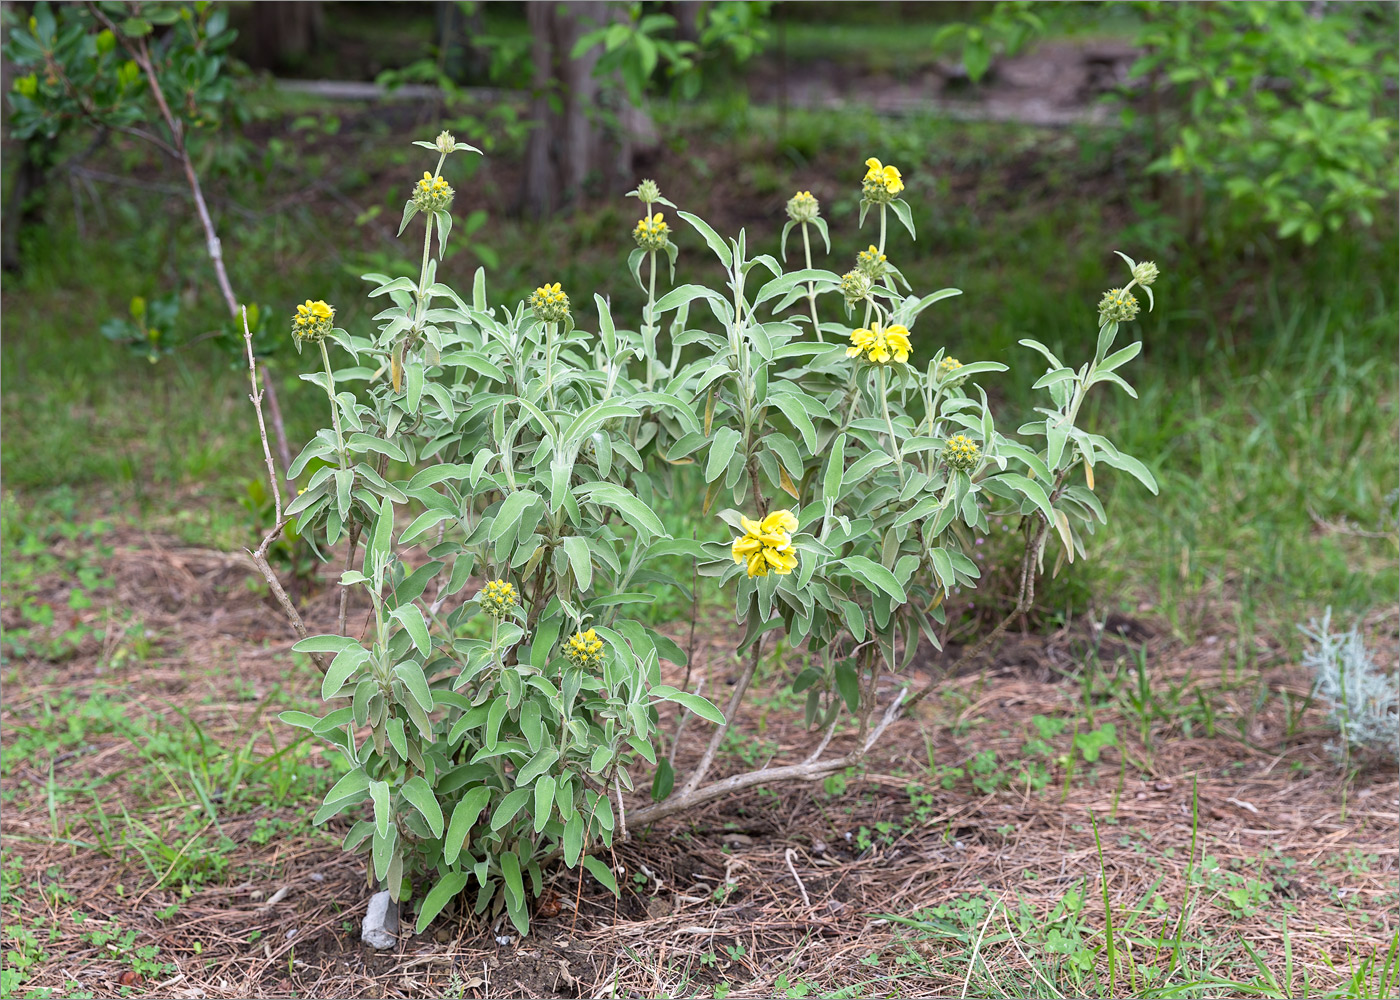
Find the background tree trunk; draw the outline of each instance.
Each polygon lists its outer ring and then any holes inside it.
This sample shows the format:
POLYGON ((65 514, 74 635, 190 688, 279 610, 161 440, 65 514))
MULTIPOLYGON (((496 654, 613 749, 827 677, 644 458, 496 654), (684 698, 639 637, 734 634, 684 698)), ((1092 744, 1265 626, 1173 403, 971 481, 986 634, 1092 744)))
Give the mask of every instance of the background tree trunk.
POLYGON ((519 206, 522 215, 541 218, 591 193, 609 190, 632 180, 635 139, 650 136, 655 130, 645 112, 629 105, 620 86, 601 86, 595 74, 601 46, 572 59, 572 50, 580 37, 612 19, 626 15, 625 7, 596 0, 565 3, 544 2, 528 4, 527 11, 533 38, 534 90, 531 117, 536 124, 528 140, 519 206))
POLYGON ((251 46, 247 51, 246 59, 253 67, 276 70, 294 66, 306 57, 323 34, 324 22, 322 3, 318 0, 291 2, 287 0, 262 0, 251 5, 251 46))

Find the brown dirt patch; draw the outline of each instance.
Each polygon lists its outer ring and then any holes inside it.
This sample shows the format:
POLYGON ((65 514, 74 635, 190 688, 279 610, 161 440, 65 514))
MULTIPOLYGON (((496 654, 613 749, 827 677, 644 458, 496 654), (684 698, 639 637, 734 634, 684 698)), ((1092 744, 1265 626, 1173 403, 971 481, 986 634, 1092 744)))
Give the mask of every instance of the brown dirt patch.
MULTIPOLYGON (((615 850, 622 900, 560 868, 551 877, 556 916, 540 917, 529 940, 494 937, 505 930, 449 912, 422 936, 403 935, 396 950, 376 954, 357 943, 368 891, 360 861, 339 851, 340 820, 326 833, 307 830, 307 795, 272 796, 258 787, 208 787, 219 822, 221 861, 185 892, 159 881, 123 837, 123 805, 180 849, 179 821, 204 809, 181 774, 152 786, 154 742, 142 747, 129 729, 94 730, 77 743, 42 742, 45 706, 77 705, 102 690, 149 734, 198 731, 222 754, 246 743, 260 760, 287 743, 275 712, 315 696, 315 670, 289 655, 290 636, 266 598, 250 587, 242 560, 122 528, 111 539, 110 590, 77 617, 98 624, 113 611, 140 622, 149 643, 141 656, 116 657, 113 643, 92 637, 65 663, 11 661, 5 668, 3 814, 7 925, 17 920, 40 938, 22 989, 157 996, 671 996, 729 982, 733 996, 769 996, 801 981, 818 991, 866 983, 855 995, 952 996, 962 988, 972 948, 936 910, 979 896, 1007 909, 989 916, 980 954, 1003 984, 1037 982, 1011 921, 1053 922, 1068 893, 1078 893, 1082 927, 1103 928, 1102 874, 1117 924, 1137 927, 1137 962, 1166 962, 1149 938, 1167 936, 1189 898, 1186 938, 1237 950, 1219 968, 1247 973, 1244 943, 1279 968, 1286 917, 1295 962, 1319 989, 1395 937, 1399 787, 1393 767, 1356 759, 1346 771, 1326 745, 1336 737, 1317 705, 1307 703, 1310 679, 1274 645, 1259 643, 1250 667, 1237 672, 1233 637, 1222 625, 1213 642, 1183 648, 1160 623, 1112 619, 1102 631, 1085 620, 1048 635, 1012 637, 983 669, 951 678, 838 789, 807 785, 757 791, 639 831, 615 850), (1123 695, 1142 648, 1151 692, 1180 710, 1141 726, 1123 695), (1073 736, 1113 724, 1119 739, 1092 764, 1073 754, 1073 736), (1027 752, 1037 717, 1076 721, 1046 738, 1046 752, 1027 752), (135 931, 129 943, 95 942, 93 930, 135 931), (137 972, 132 953, 156 945, 155 967, 137 972), (1020 770, 1029 759, 1046 765, 1045 787, 1020 770), (1236 906, 1230 894, 1258 883, 1264 895, 1236 906), (1099 680, 1085 684, 1085 663, 1097 659, 1099 680), (890 917, 926 919, 920 930, 890 917), (1103 842, 1102 870, 1091 817, 1103 842)), ((798 654, 758 683, 720 774, 799 755, 813 743, 786 688, 798 654)), ((713 622, 702 629, 694 672, 718 691, 736 670, 732 632, 713 622)), ((334 620, 334 595, 323 589, 306 604, 308 619, 327 628, 334 620)), ((71 582, 58 575, 37 582, 36 600, 60 604, 71 582)), ((678 755, 678 773, 700 753, 703 733, 692 726, 678 755)), ((1372 633, 1394 649, 1395 620, 1372 621, 1372 633)), ((915 674, 942 669, 942 658, 923 657, 915 674)))

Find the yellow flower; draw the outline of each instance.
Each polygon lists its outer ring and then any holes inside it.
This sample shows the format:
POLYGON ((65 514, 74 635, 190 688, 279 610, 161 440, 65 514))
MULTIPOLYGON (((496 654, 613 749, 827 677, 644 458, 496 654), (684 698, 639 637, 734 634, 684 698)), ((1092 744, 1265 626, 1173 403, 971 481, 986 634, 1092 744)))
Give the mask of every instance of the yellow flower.
POLYGON ((487 583, 478 598, 487 614, 498 620, 504 619, 517 602, 516 592, 512 584, 503 580, 494 580, 487 583))
POLYGON ((746 565, 748 577, 766 576, 770 570, 779 575, 789 575, 797 565, 798 559, 790 534, 798 528, 798 520, 790 510, 773 511, 760 522, 741 516, 741 525, 745 533, 733 541, 732 556, 737 564, 746 565))
POLYGON ((980 449, 977 444, 965 435, 957 434, 947 440, 942 456, 945 463, 951 468, 958 471, 966 471, 971 469, 977 462, 980 449))
POLYGON ((422 178, 415 187, 412 198, 413 203, 422 211, 434 211, 446 209, 450 204, 455 193, 443 177, 433 175, 425 171, 422 178))
POLYGON ((878 278, 882 276, 886 269, 887 256, 872 244, 866 250, 859 252, 857 260, 857 270, 862 273, 868 275, 872 278, 878 278))
POLYGON ((866 160, 867 171, 863 183, 863 193, 867 200, 878 203, 888 203, 904 189, 901 171, 892 165, 883 165, 880 160, 872 157, 866 160))
POLYGON ((578 632, 564 643, 563 650, 565 656, 577 667, 586 668, 602 666, 603 641, 592 627, 585 631, 578 632))
POLYGON ((1139 312, 1140 306, 1135 296, 1125 289, 1114 288, 1104 293, 1098 307, 1101 324, 1111 321, 1124 322, 1134 320, 1139 312))
POLYGON ((907 363, 911 349, 908 328, 898 324, 883 328, 877 323, 868 329, 862 328, 854 330, 851 334, 852 346, 847 349, 847 356, 853 358, 864 354, 867 360, 876 364, 887 364, 893 358, 901 363, 907 363))
POLYGON ((653 217, 640 219, 633 231, 634 239, 639 247, 645 250, 654 251, 664 249, 669 239, 669 226, 663 219, 662 213, 657 212, 653 217))
POLYGON ((560 322, 569 315, 569 296, 561 290, 561 284, 557 282, 551 285, 547 283, 537 288, 531 295, 530 304, 537 318, 544 322, 560 322))
POLYGON ((298 341, 318 342, 331 332, 334 313, 334 308, 321 300, 307 300, 302 304, 298 305, 292 321, 292 333, 298 341))

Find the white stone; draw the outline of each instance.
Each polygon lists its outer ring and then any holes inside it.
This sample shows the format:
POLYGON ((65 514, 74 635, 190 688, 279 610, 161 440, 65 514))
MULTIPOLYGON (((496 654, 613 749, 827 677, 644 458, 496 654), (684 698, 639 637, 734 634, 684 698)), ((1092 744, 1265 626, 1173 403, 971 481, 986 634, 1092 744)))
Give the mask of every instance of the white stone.
POLYGON ((397 904, 391 900, 388 890, 377 893, 371 898, 363 921, 361 938, 362 942, 374 948, 382 950, 394 947, 397 942, 397 933, 399 925, 397 904))

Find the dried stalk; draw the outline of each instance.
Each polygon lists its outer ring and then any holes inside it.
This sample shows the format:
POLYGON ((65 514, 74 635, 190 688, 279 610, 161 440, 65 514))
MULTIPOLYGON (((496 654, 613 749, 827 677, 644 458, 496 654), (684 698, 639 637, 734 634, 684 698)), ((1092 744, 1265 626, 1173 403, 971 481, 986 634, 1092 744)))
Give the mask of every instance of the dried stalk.
MULTIPOLYGON (((248 553, 300 638, 307 638, 310 634, 301 616, 267 561, 267 552, 270 545, 281 533, 288 522, 282 514, 281 497, 262 410, 263 388, 259 383, 256 364, 253 353, 251 333, 247 323, 245 309, 243 317, 245 347, 248 360, 251 391, 249 397, 254 406, 260 433, 260 437, 275 504, 275 525, 265 536, 258 548, 248 553)), ((324 674, 330 666, 320 653, 311 653, 311 659, 324 674)))

